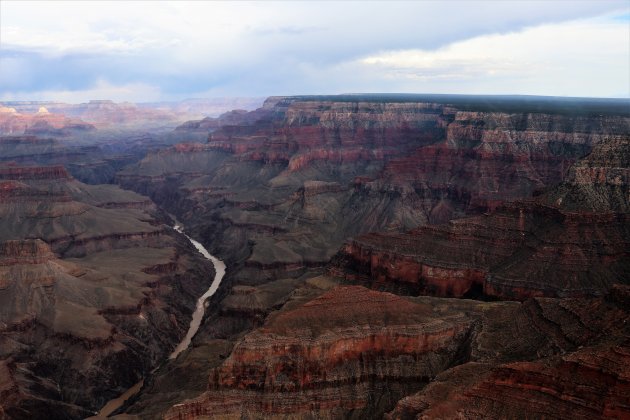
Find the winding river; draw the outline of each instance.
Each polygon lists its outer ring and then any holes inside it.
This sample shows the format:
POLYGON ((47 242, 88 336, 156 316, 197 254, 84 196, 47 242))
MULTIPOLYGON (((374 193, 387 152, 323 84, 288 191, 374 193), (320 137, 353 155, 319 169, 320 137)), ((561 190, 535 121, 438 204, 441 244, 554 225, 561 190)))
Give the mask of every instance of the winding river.
MULTIPOLYGON (((197 301, 195 310, 193 313, 189 328, 186 335, 169 356, 169 360, 174 359, 182 352, 188 348, 192 339, 199 329, 202 320, 207 306, 207 299, 211 297, 217 290, 226 272, 226 266, 224 262, 209 253, 204 246, 184 233, 182 226, 176 223, 173 227, 176 231, 182 233, 202 255, 213 263, 215 271, 215 276, 209 288, 197 301)), ((124 404, 130 398, 139 392, 144 384, 144 380, 141 380, 117 398, 111 400, 101 409, 97 415, 88 419, 105 419, 124 404)), ((156 368, 150 373, 155 373, 156 368)))
POLYGON ((202 255, 213 263, 216 274, 212 283, 209 288, 197 301, 195 310, 193 314, 187 334, 170 355, 168 359, 174 359, 183 351, 188 348, 193 337, 198 330, 205 312, 206 304, 206 300, 215 294, 226 272, 226 266, 224 262, 209 253, 204 246, 184 233, 181 225, 175 224, 174 229, 179 232, 185 235, 188 239, 202 255))

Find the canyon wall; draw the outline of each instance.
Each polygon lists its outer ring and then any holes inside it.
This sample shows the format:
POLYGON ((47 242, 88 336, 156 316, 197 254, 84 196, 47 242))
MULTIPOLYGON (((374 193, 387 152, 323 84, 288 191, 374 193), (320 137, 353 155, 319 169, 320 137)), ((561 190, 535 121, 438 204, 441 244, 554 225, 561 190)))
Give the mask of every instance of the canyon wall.
MULTIPOLYGON (((626 168, 610 161, 588 170, 579 168, 608 148, 622 156, 629 139, 630 120, 627 116, 558 112, 541 113, 461 110, 450 104, 418 102, 377 102, 291 97, 271 97, 259 110, 218 118, 206 144, 188 144, 156 152, 117 174, 119 184, 150 196, 214 244, 215 250, 227 257, 239 255, 251 269, 247 276, 266 281, 278 275, 278 268, 294 272, 326 264, 346 239, 370 232, 403 233, 422 226, 495 211, 505 203, 543 195, 551 198, 550 188, 574 180, 607 177, 619 187, 612 200, 627 200, 626 168)), ((491 220, 482 217, 471 224, 503 223, 505 230, 492 246, 516 241, 512 253, 521 246, 538 246, 549 240, 534 232, 526 233, 549 213, 551 226, 554 220, 577 232, 600 215, 585 216, 566 202, 554 216, 557 198, 506 210, 491 220)), ((589 233, 576 232, 570 243, 553 245, 559 247, 588 247, 589 233)), ((496 259, 486 256, 488 262, 469 267, 469 275, 485 276, 496 259)), ((619 251, 613 260, 626 255, 625 232, 609 245, 619 251)), ((579 288, 580 279, 573 285, 559 284, 557 293, 579 288)), ((626 215, 614 216, 611 225, 623 225, 626 215)), ((585 256, 585 264, 597 257, 585 256)), ((512 281, 515 295, 519 286, 512 281)))
POLYGON ((207 143, 183 144, 154 152, 117 174, 118 184, 147 195, 177 217, 213 252, 225 259, 231 267, 190 350, 160 372, 123 412, 143 418, 382 418, 443 417, 517 417, 529 412, 554 417, 624 415, 629 411, 623 391, 627 385, 628 311, 626 286, 630 272, 627 174, 630 116, 626 111, 549 105, 533 106, 529 101, 482 103, 347 97, 270 97, 258 111, 234 113, 181 126, 178 132, 210 131, 207 143), (511 406, 493 398, 494 393, 520 402, 511 406), (567 383, 566 370, 577 375, 574 388, 567 383), (176 387, 170 380, 174 371, 180 376, 176 387), (607 395, 602 384, 612 384, 614 390, 607 395))
POLYGON ((311 283, 302 287, 279 311, 272 314, 262 326, 239 340, 228 358, 210 372, 206 391, 198 397, 175 404, 163 417, 167 419, 221 418, 381 418, 388 410, 387 418, 498 418, 528 416, 557 418, 623 416, 628 413, 628 325, 627 288, 618 288, 605 298, 579 299, 534 298, 524 303, 508 302, 485 302, 427 297, 402 297, 357 286, 329 286, 322 289, 311 283))
POLYGON ((212 266, 190 246, 187 240, 163 223, 165 219, 148 198, 112 185, 89 186, 76 181, 62 166, 40 167, 14 165, 0 167, 0 417, 14 419, 41 418, 44 412, 48 418, 83 418, 91 416, 109 399, 118 395, 142 378, 167 356, 185 333, 197 298, 212 279, 212 266))
POLYGON ((452 221, 448 224, 422 227, 402 234, 377 233, 357 238, 348 243, 333 260, 330 272, 355 280, 376 284, 400 283, 420 293, 444 296, 483 296, 522 300, 534 296, 556 296, 561 297, 605 294, 615 282, 627 283, 627 274, 630 270, 630 239, 628 207, 630 196, 628 149, 630 137, 603 140, 595 145, 591 153, 571 167, 564 182, 527 201, 518 201, 502 205, 492 213, 452 221))

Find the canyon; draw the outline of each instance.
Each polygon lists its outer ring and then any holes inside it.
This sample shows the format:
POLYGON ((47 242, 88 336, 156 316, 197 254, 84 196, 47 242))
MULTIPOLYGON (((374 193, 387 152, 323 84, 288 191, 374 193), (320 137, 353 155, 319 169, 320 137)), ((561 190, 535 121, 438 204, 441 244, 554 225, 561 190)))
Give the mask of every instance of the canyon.
MULTIPOLYGON (((96 102, 75 108, 47 105, 47 111, 63 115, 55 129, 0 136, 0 418, 36 418, 45 411, 49 418, 84 418, 95 414, 103 405, 143 379, 143 386, 111 416, 119 419, 260 418, 622 418, 630 415, 630 215, 630 105, 629 101, 567 98, 373 94, 361 95, 270 97, 258 108, 159 124, 166 109, 96 102), (170 228, 176 219, 207 251, 226 263, 225 276, 208 300, 196 334, 176 358, 167 358, 186 334, 197 301, 214 279, 215 268, 182 234, 170 228), (79 120, 94 127, 79 130, 62 127, 79 120), (128 124, 142 118, 144 135, 128 124)), ((34 112, 25 102, 10 112, 14 119, 1 127, 17 127, 16 113, 34 112)))

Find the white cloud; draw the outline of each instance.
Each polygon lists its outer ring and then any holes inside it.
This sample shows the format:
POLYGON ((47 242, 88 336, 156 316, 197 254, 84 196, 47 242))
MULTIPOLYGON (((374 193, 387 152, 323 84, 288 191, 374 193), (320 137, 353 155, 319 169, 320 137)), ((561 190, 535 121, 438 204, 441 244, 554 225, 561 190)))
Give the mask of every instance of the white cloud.
MULTIPOLYGON (((108 80, 112 86, 158 86, 164 99, 196 96, 199 92, 227 95, 252 95, 386 91, 482 93, 525 93, 605 96, 627 91, 627 78, 620 75, 628 69, 628 33, 619 29, 629 22, 609 19, 611 14, 629 13, 627 0, 570 1, 424 1, 410 2, 168 2, 164 1, 64 2, 0 2, 0 89, 16 92, 3 94, 27 98, 57 92, 78 96, 81 90, 95 93, 94 80, 108 80)), ((137 89, 140 93, 152 95, 157 91, 137 89)), ((112 95, 125 96, 124 92, 113 90, 112 95)))
POLYGON ((553 95, 614 96, 624 91, 630 97, 630 25, 621 21, 594 19, 534 27, 516 33, 486 35, 454 43, 434 51, 414 50, 390 51, 364 57, 357 61, 369 71, 378 72, 393 80, 431 82, 457 82, 478 83, 485 93, 535 93, 553 95), (506 92, 503 81, 507 79, 514 85, 506 92))

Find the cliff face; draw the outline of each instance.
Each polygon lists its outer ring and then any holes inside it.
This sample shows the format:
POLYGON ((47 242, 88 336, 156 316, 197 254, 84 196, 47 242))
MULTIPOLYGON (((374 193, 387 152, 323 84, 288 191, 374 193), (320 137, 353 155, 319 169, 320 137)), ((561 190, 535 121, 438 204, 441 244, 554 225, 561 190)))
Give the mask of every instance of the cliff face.
POLYGON ((58 139, 33 135, 22 135, 18 136, 0 136, 0 162, 22 166, 55 166, 62 165, 76 178, 89 183, 103 183, 111 181, 116 170, 126 164, 136 160, 133 155, 106 152, 99 146, 84 143, 81 136, 78 136, 79 140, 64 139, 64 142, 58 139))
POLYGON ((260 130, 252 132, 251 123, 243 135, 232 125, 212 133, 209 143, 211 148, 237 154, 240 158, 287 164, 288 172, 307 170, 322 160, 339 165, 370 161, 385 163, 377 177, 399 187, 410 187, 423 195, 436 196, 453 201, 470 209, 491 209, 503 201, 527 197, 537 190, 562 181, 572 163, 589 153, 593 145, 603 141, 622 140, 627 133, 630 123, 627 118, 607 116, 588 117, 541 114, 508 114, 496 112, 468 112, 437 104, 417 103, 336 103, 291 101, 267 107, 267 115, 259 120, 260 130))
POLYGON ((393 295, 371 291, 361 287, 339 287, 290 309, 283 310, 237 344, 229 358, 210 375, 209 391, 197 399, 175 406, 166 414, 165 418, 193 418, 206 415, 220 416, 241 415, 259 417, 271 415, 310 416, 333 419, 351 412, 375 417, 388 406, 386 400, 395 401, 406 392, 420 387, 438 372, 445 369, 458 358, 458 350, 471 328, 471 322, 460 313, 438 319, 429 306, 415 303, 393 295), (389 394, 381 402, 375 396, 388 388, 389 394))
POLYGON ((366 281, 374 285, 393 282, 419 293, 443 296, 477 296, 482 295, 512 299, 523 299, 533 296, 575 296, 604 294, 613 283, 623 282, 630 269, 630 235, 627 209, 628 197, 628 150, 629 138, 607 139, 598 143, 592 153, 572 166, 566 181, 533 200, 502 205, 495 213, 452 221, 447 225, 432 227, 427 226, 402 234, 373 234, 358 238, 347 244, 333 261, 330 271, 352 280, 366 281))
POLYGON ((372 234, 359 237, 347 243, 333 260, 329 271, 352 281, 364 281, 376 287, 393 283, 416 293, 438 296, 471 297, 487 296, 521 300, 534 296, 579 296, 604 294, 614 282, 622 281, 629 269, 630 241, 628 214, 613 214, 572 213, 531 203, 501 207, 495 214, 462 219, 435 227, 423 227, 408 233, 398 234, 372 234), (593 238, 601 238, 594 244, 593 238))
MULTIPOLYGON (((524 304, 531 313, 534 328, 555 338, 556 344, 562 351, 556 355, 550 355, 542 348, 537 350, 538 360, 511 361, 503 359, 503 363, 492 363, 488 357, 472 357, 473 361, 446 371, 436 377, 435 381, 421 391, 398 402, 395 409, 385 417, 390 419, 427 418, 477 418, 551 417, 564 419, 579 418, 626 418, 630 410, 628 397, 630 349, 628 345, 628 288, 617 286, 605 300, 539 300, 524 304)), ((508 346, 504 344, 487 354, 503 353, 508 346)), ((521 334, 530 339, 527 329, 521 334)))
POLYGON ((155 206, 145 197, 110 185, 89 186, 76 181, 61 167, 23 167, 15 166, 0 167, 0 386, 1 416, 18 419, 39 417, 45 412, 51 418, 83 418, 91 415, 107 401, 135 383, 167 355, 186 331, 194 303, 212 277, 212 269, 208 262, 194 251, 186 240, 159 221, 155 206))
POLYGON ((620 139, 616 138, 599 143, 588 156, 578 162, 569 169, 568 175, 563 183, 543 197, 545 201, 570 210, 579 211, 601 212, 612 211, 622 213, 628 213, 630 209, 630 140, 627 135, 620 139))
POLYGON ((619 289, 605 299, 532 299, 522 304, 502 302, 484 303, 467 300, 401 297, 354 286, 342 286, 323 291, 303 288, 262 326, 239 341, 228 358, 210 373, 207 391, 200 396, 175 405, 163 417, 169 419, 210 417, 285 418, 380 418, 388 410, 388 418, 452 418, 465 417, 506 418, 532 414, 566 418, 576 415, 581 418, 627 414, 628 358, 627 295, 627 290, 619 289), (404 398, 415 388, 421 391, 404 398))

